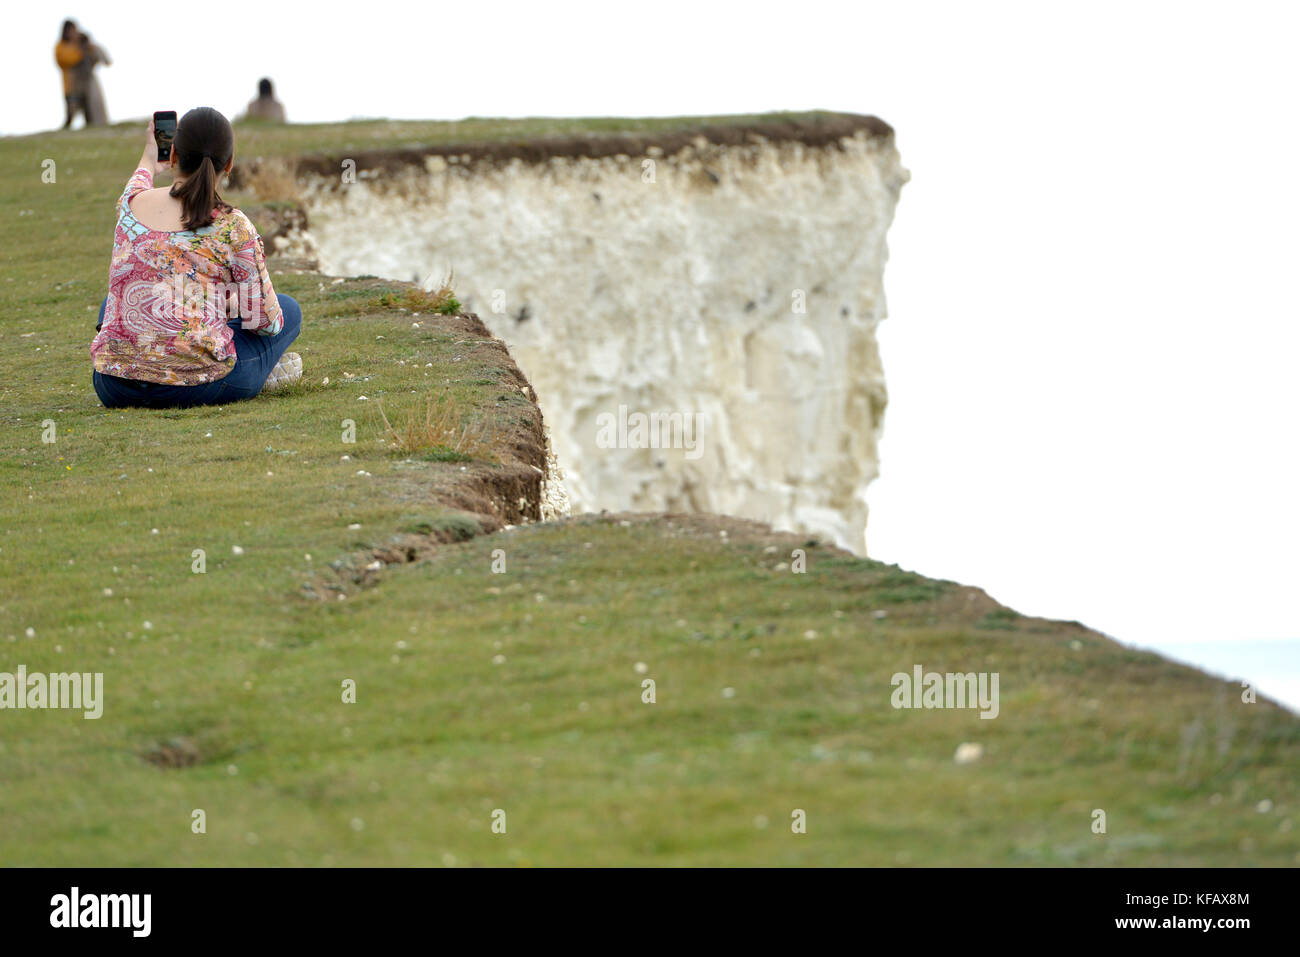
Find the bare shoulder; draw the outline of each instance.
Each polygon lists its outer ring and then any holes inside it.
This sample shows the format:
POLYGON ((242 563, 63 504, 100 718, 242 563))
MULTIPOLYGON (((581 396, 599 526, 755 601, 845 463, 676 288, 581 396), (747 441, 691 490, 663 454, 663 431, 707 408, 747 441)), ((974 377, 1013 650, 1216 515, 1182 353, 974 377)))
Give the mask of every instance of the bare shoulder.
POLYGON ((131 197, 130 210, 135 219, 147 228, 165 231, 175 231, 181 228, 183 206, 179 200, 171 196, 168 187, 145 189, 131 197))
POLYGON ((156 206, 165 201, 171 199, 170 194, 170 187, 157 187, 143 190, 133 196, 133 203, 139 203, 151 206, 156 206))

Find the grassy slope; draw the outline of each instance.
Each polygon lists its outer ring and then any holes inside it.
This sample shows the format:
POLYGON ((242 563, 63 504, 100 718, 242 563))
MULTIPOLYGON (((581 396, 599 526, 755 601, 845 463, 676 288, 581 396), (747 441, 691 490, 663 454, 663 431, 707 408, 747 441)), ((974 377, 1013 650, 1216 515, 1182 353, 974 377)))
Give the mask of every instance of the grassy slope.
MULTIPOLYGON (((383 542, 417 518, 445 514, 431 485, 455 479, 456 464, 403 465, 378 447, 372 397, 399 403, 442 383, 488 415, 502 408, 497 373, 436 321, 413 330, 409 316, 370 308, 371 295, 309 276, 280 276, 276 286, 303 301, 309 386, 218 411, 107 413, 91 392, 86 348, 107 272, 113 201, 138 153, 139 130, 120 129, 0 140, 0 501, 0 671, 105 671, 107 712, 97 723, 70 712, 0 712, 0 863, 360 864, 697 863, 1283 864, 1296 862, 1300 721, 1269 703, 1240 704, 1237 688, 1066 624, 1018 618, 971 591, 814 547, 804 576, 773 568, 799 542, 734 523, 588 520, 524 528, 439 549, 432 559, 384 571, 380 584, 333 603, 308 601, 300 588, 322 564, 383 542), (930 670, 999 671, 1002 717, 982 722, 973 711, 896 711, 888 706, 889 676, 918 662, 930 670), (194 766, 163 771, 141 756, 171 746, 194 755, 194 766), (981 762, 957 767, 951 757, 962 740, 985 745, 981 762), (357 419, 359 444, 341 445, 339 421, 357 419), (1108 811, 1109 834, 1090 833, 1091 809, 1108 811), (790 834, 791 809, 807 810, 808 834, 790 834), (658 682, 658 704, 640 702, 643 676, 658 682), (208 574, 191 574, 192 549, 207 549, 208 574), (57 421, 58 444, 40 444, 41 420, 57 421), (207 811, 208 834, 190 833, 191 809, 207 811), (490 833, 492 809, 507 810, 508 834, 490 833), (58 183, 41 184, 41 160, 58 161, 58 183), (342 679, 358 682, 357 704, 340 703, 342 679), (505 549, 507 573, 491 573, 492 549, 505 549)), ((244 152, 289 152, 640 127, 652 121, 531 120, 357 124, 240 131, 244 152)))

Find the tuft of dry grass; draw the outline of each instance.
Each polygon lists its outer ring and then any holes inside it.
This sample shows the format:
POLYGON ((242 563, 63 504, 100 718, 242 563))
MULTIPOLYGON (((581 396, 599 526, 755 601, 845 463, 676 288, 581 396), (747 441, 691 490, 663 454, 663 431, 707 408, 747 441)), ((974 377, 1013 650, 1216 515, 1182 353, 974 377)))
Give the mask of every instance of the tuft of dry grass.
POLYGON ((422 296, 429 304, 432 311, 444 314, 454 314, 460 311, 461 305, 454 293, 454 270, 449 270, 446 276, 433 288, 429 290, 421 290, 422 296))
POLYGON ((382 308, 400 308, 415 312, 423 312, 447 315, 454 315, 460 312, 462 305, 456 297, 453 289, 454 273, 449 273, 434 289, 426 290, 416 287, 410 287, 401 292, 385 292, 374 301, 375 305, 382 308))
POLYGON ((389 421, 381 402, 377 405, 391 449, 409 455, 420 455, 426 458, 445 461, 461 461, 477 459, 495 462, 499 460, 495 449, 496 431, 491 424, 475 416, 450 391, 437 394, 432 393, 414 404, 396 427, 389 421))
POLYGON ((275 202, 298 203, 302 202, 302 192, 296 174, 296 161, 283 157, 258 158, 243 171, 244 184, 262 202, 275 202))

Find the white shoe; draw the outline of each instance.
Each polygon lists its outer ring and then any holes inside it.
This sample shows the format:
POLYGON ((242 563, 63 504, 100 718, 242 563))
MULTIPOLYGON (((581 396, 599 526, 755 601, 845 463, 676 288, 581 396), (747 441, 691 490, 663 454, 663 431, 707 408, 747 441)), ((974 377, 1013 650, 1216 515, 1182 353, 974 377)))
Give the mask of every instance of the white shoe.
POLYGON ((294 352, 285 352, 269 375, 261 391, 274 391, 297 382, 301 380, 303 371, 301 355, 294 352))

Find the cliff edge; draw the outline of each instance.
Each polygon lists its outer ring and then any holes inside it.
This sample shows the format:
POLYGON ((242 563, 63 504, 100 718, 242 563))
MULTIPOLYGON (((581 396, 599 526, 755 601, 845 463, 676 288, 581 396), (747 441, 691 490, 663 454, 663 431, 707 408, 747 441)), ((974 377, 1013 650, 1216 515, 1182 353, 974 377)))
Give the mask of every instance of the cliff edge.
POLYGON ((285 249, 317 259, 325 272, 428 281, 454 273, 459 295, 506 344, 536 390, 575 510, 716 512, 764 521, 779 529, 822 535, 859 554, 866 551, 867 488, 878 472, 877 446, 888 396, 874 332, 886 313, 883 273, 888 254, 886 235, 907 171, 901 166, 891 127, 875 117, 829 114, 809 118, 714 124, 665 131, 461 142, 298 158, 293 168, 306 218, 282 240, 285 249))

